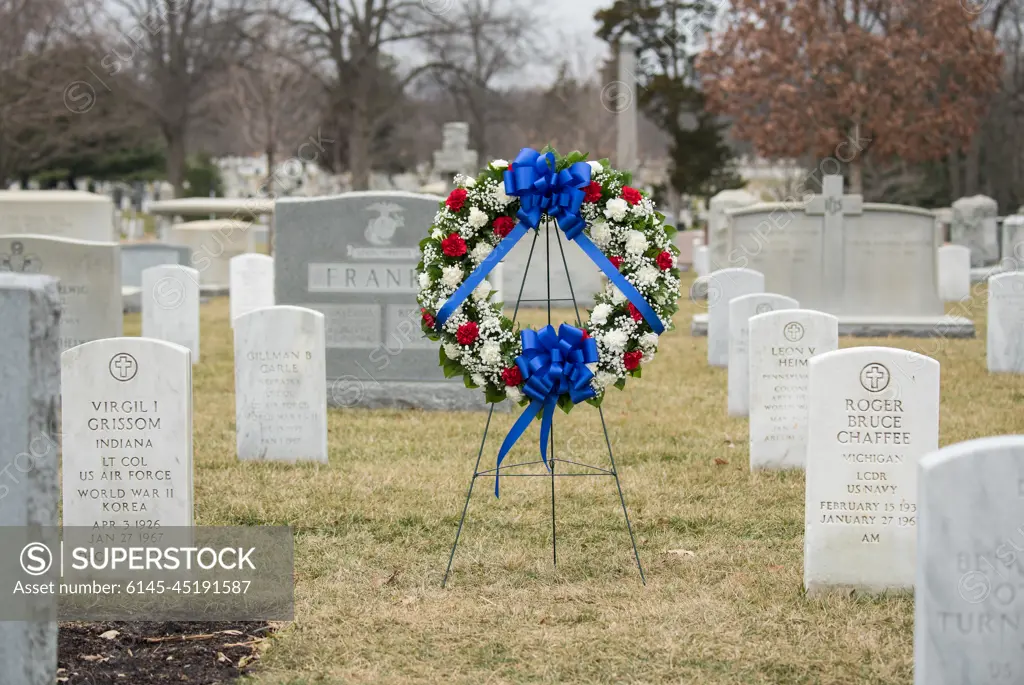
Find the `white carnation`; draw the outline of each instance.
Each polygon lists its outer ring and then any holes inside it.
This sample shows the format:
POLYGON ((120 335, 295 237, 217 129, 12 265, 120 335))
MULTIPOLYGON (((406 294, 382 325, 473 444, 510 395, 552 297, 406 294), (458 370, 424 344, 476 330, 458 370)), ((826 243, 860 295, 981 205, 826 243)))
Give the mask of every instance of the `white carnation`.
POLYGON ((500 159, 494 159, 490 164, 491 167, 495 169, 504 169, 508 168, 509 164, 508 160, 500 159))
POLYGON ((659 337, 657 333, 649 332, 642 335, 640 339, 640 345, 647 350, 656 350, 659 342, 659 337))
POLYGON ((593 242, 599 247, 606 248, 612 239, 612 233, 607 223, 603 221, 595 223, 591 228, 590 236, 593 242))
POLYGON ((523 397, 523 393, 515 386, 506 386, 505 390, 507 398, 513 402, 517 403, 521 401, 523 397))
POLYGON ((641 231, 632 230, 627 233, 625 246, 628 253, 635 255, 641 254, 648 249, 648 242, 646 237, 641 231))
POLYGON ((421 289, 425 289, 429 287, 432 281, 432 280, 428 273, 424 272, 424 273, 419 274, 419 284, 421 289))
POLYGON ((620 221, 625 218, 630 205, 623 198, 615 198, 607 201, 605 212, 606 217, 616 221, 620 221))
POLYGON ((480 354, 480 357, 483 362, 490 365, 496 364, 501 361, 501 352, 500 343, 493 341, 487 341, 482 346, 480 354))
POLYGON ((475 228, 479 229, 487 225, 489 219, 487 214, 476 207, 472 207, 468 219, 469 224, 475 228))
POLYGON ((605 333, 602 339, 606 347, 607 347, 614 352, 622 352, 628 342, 628 336, 623 330, 614 330, 605 333))
POLYGON ((589 161, 588 163, 592 171, 592 175, 596 175, 598 173, 602 172, 604 169, 603 165, 599 162, 595 161, 589 161))
POLYGON ((476 374, 472 374, 471 379, 474 384, 482 387, 486 385, 487 383, 486 379, 479 373, 474 373, 476 374))
POLYGON ((458 287, 461 283, 463 279, 463 272, 461 268, 456 265, 444 267, 442 281, 448 286, 452 288, 458 287))
POLYGON ((599 325, 604 325, 607 321, 608 317, 613 312, 613 308, 608 303, 602 303, 595 306, 590 317, 590 322, 599 325))
POLYGON ((492 251, 493 247, 484 241, 479 241, 474 247, 470 253, 470 256, 473 261, 478 264, 484 260, 492 251))
POLYGON ((653 285, 661 275, 662 272, 654 266, 648 264, 641 267, 636 273, 636 278, 639 283, 646 285, 653 285))
POLYGON ((495 188, 494 193, 494 198, 499 207, 503 208, 509 204, 512 200, 511 196, 507 195, 503 183, 499 183, 495 188))
POLYGON ((596 375, 594 381, 593 381, 596 386, 603 389, 612 386, 617 382, 618 378, 615 374, 603 371, 599 371, 596 375))
POLYGON ((492 288, 492 286, 489 281, 485 279, 474 289, 472 295, 476 300, 485 301, 489 295, 492 288))
POLYGON ((462 349, 460 345, 453 343, 444 343, 443 347, 446 357, 451 360, 458 360, 462 353, 462 349))
POLYGON ((445 235, 440 227, 435 227, 431 233, 431 238, 435 240, 440 240, 444 239, 445 235))
POLYGON ((456 176, 455 180, 455 184, 460 187, 467 188, 472 188, 475 184, 475 179, 471 177, 460 174, 456 176))
POLYGON ((625 295, 619 290, 617 286, 610 284, 611 290, 611 297, 614 304, 621 304, 627 299, 625 295))

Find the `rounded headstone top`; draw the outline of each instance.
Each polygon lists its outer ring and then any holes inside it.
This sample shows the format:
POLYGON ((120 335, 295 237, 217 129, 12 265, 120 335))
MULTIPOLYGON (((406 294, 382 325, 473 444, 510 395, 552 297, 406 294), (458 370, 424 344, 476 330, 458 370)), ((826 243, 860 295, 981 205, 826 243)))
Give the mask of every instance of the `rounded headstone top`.
POLYGON ((996 208, 998 205, 995 199, 981 194, 972 196, 960 198, 953 203, 952 207, 954 210, 963 208, 986 207, 996 208))
POLYGON ((244 221, 236 219, 216 219, 212 220, 204 220, 175 223, 171 228, 176 231, 185 230, 206 231, 210 231, 226 229, 230 230, 235 229, 245 229, 251 226, 253 222, 244 221))
POLYGON ((112 200, 106 196, 85 191, 71 190, 9 190, 0 192, 0 203, 16 202, 41 204, 46 203, 72 203, 113 204, 112 200))
POLYGON ((720 206, 731 207, 736 207, 749 205, 757 203, 761 200, 756 196, 743 189, 723 190, 709 199, 709 210, 720 206))

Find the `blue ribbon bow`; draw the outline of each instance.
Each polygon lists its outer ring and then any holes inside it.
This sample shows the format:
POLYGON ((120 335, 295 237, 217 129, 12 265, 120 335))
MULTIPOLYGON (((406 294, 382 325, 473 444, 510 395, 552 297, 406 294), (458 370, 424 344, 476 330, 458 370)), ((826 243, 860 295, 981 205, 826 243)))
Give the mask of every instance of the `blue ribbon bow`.
POLYGON ((589 337, 579 328, 562 323, 557 332, 550 324, 539 331, 521 330, 522 354, 514 360, 525 381, 523 391, 532 400, 504 439, 499 450, 495 473, 495 495, 499 497, 500 466, 505 457, 538 413, 543 412, 540 436, 540 449, 544 465, 550 469, 546 453, 555 408, 560 397, 567 394, 574 404, 597 396, 591 384, 594 374, 587 365, 599 361, 598 347, 595 340, 589 337))
POLYGON ((580 211, 591 176, 591 168, 586 162, 576 162, 566 169, 556 172, 556 158, 552 152, 541 154, 530 148, 523 148, 504 174, 505 193, 520 198, 520 207, 517 213, 519 223, 490 253, 438 310, 434 327, 438 330, 530 229, 538 229, 543 213, 556 219, 559 227, 571 241, 575 242, 637 309, 656 334, 664 333, 664 326, 657 314, 635 287, 625 278, 583 231, 586 225, 580 211))

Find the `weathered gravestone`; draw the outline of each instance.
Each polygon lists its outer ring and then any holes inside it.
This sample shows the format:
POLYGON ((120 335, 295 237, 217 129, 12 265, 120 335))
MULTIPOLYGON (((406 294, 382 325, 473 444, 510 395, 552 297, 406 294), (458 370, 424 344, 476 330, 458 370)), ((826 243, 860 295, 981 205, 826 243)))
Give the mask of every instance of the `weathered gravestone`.
POLYGON ((102 528, 151 528, 188 527, 193 525, 192 374, 189 349, 171 343, 145 338, 114 338, 91 342, 64 352, 61 356, 63 460, 63 525, 102 528))
POLYGON ((169 231, 168 242, 187 246, 191 251, 191 266, 199 271, 201 291, 212 295, 225 294, 229 288, 230 277, 229 266, 231 258, 248 251, 253 226, 251 222, 232 219, 213 219, 215 220, 193 221, 174 224, 169 231))
POLYGON ((110 242, 116 239, 114 224, 114 206, 110 197, 81 191, 63 191, 57 190, 31 191, 0 191, 0 235, 21 234, 41 235, 91 241, 110 242))
POLYGON ((977 195, 958 199, 952 204, 953 212, 951 231, 951 243, 965 246, 970 249, 972 266, 979 267, 994 264, 999 261, 999 246, 997 236, 997 224, 998 206, 995 200, 983 195, 977 195))
POLYGON ((987 364, 989 372, 1024 373, 1024 271, 1003 273, 992 276, 988 282, 988 297, 987 364))
POLYGON ((749 321, 749 434, 751 470, 805 468, 807 453, 808 416, 809 412, 808 393, 809 362, 812 357, 838 349, 838 318, 822 312, 795 309, 754 315, 749 321))
POLYGON ((697 245, 695 241, 694 250, 694 271, 698 277, 703 277, 709 275, 709 258, 708 247, 703 245, 697 245))
POLYGON ((758 203, 758 198, 745 190, 739 189, 723 190, 709 199, 708 206, 708 250, 709 268, 714 270, 726 268, 733 268, 747 266, 739 261, 740 255, 730 253, 728 234, 728 219, 726 215, 726 211, 748 207, 758 203))
POLYGON ((971 281, 970 249, 961 245, 943 245, 938 251, 939 295, 944 302, 959 302, 970 297, 971 281))
POLYGON ((143 272, 141 336, 174 343, 190 350, 192 363, 198 363, 200 352, 200 317, 199 274, 194 268, 174 264, 152 267, 143 272))
MULTIPOLYGON (((0 395, 0 526, 56 526, 58 506, 58 448, 57 415, 59 391, 59 306, 56 280, 40 275, 0 274, 0 380, 4 391, 0 395)), ((0 620, 0 683, 7 685, 51 685, 55 682, 57 666, 57 597, 51 595, 47 603, 30 598, 32 614, 38 613, 38 620, 26 621, 0 620)), ((23 547, 15 545, 16 549, 7 549, 6 554, 17 554, 23 547)), ((13 543, 13 536, 9 532, 3 537, 8 544, 13 543)), ((26 576, 25 582, 51 580, 26 576)), ((32 536, 25 530, 25 545, 32 536)), ((5 598, 4 607, 13 600, 5 598)))
POLYGON ((1024 270, 1024 215, 1010 215, 1004 219, 1002 225, 1000 266, 1006 270, 1024 270))
POLYGON ((250 253, 233 257, 230 261, 230 317, 232 321, 239 316, 248 312, 274 305, 274 259, 267 255, 250 253))
POLYGON ((445 380, 438 364, 438 345, 422 336, 417 298, 418 286, 416 266, 420 257, 419 244, 438 210, 440 197, 397 192, 355 193, 310 199, 282 198, 275 207, 275 300, 278 305, 290 304, 316 310, 325 315, 327 401, 334 406, 390 406, 435 409, 484 408, 482 393, 467 389, 461 379, 445 380))
POLYGON ((121 335, 123 320, 121 292, 119 246, 115 243, 94 242, 28 235, 1 235, 0 240, 0 272, 27 273, 41 273, 59 278, 58 290, 61 304, 61 327, 60 348, 65 350, 88 341, 121 335))
POLYGON ((835 589, 880 592, 912 589, 914 583, 917 511, 917 467, 919 458, 938 447, 939 393, 939 362, 911 351, 880 347, 862 347, 835 351, 812 358, 809 364, 809 408, 805 506, 804 585, 809 594, 835 589))
POLYGON ((747 416, 749 411, 749 360, 748 353, 750 342, 748 323, 752 316, 778 310, 799 308, 799 303, 793 298, 772 293, 754 293, 734 298, 729 302, 729 316, 727 406, 729 416, 747 416))
POLYGON ((918 562, 915 586, 914 677, 915 685, 961 685, 969 683, 1024 683, 1024 645, 1020 633, 1024 604, 1024 561, 1020 555, 1024 545, 1024 435, 986 438, 959 443, 927 455, 920 461, 919 490, 918 562))
MULTIPOLYGON (((919 208, 885 204, 865 204, 859 195, 843 194, 841 176, 825 176, 822 195, 813 196, 806 204, 768 203, 728 211, 728 247, 734 264, 762 272, 765 276, 765 289, 794 297, 802 306, 834 314, 840 319, 840 334, 873 336, 890 335, 973 337, 974 323, 963 317, 945 315, 938 293, 937 249, 942 244, 933 213, 919 208)), ((693 332, 699 336, 706 328, 706 317, 695 315, 693 332)))
POLYGON ((729 302, 734 298, 749 294, 764 292, 764 276, 759 272, 747 269, 729 268, 712 272, 707 278, 708 324, 708 362, 710 366, 728 367, 730 322, 729 318, 729 302))
POLYGON ((149 268, 169 264, 178 264, 190 267, 191 251, 187 246, 153 242, 139 242, 120 244, 122 287, 142 287, 142 272, 149 268))
POLYGON ((469 149, 469 124, 465 122, 446 122, 442 130, 442 149, 434 152, 434 169, 440 173, 475 175, 478 168, 478 155, 477 151, 469 149))
POLYGON ((299 460, 328 461, 327 440, 324 328, 324 316, 319 312, 294 306, 274 306, 243 313, 234 323, 234 340, 237 449, 239 459, 295 462, 299 460))

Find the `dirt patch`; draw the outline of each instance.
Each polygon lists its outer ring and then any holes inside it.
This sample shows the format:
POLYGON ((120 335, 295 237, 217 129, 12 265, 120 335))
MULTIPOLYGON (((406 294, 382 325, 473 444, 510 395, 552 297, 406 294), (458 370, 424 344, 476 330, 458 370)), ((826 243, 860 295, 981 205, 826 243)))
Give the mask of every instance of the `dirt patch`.
POLYGON ((97 685, 111 683, 142 685, 173 683, 189 683, 193 685, 211 685, 228 682, 244 674, 258 662, 260 644, 276 627, 266 622, 218 622, 196 623, 172 622, 104 622, 100 623, 65 623, 60 625, 58 643, 58 683, 69 685, 97 685))

